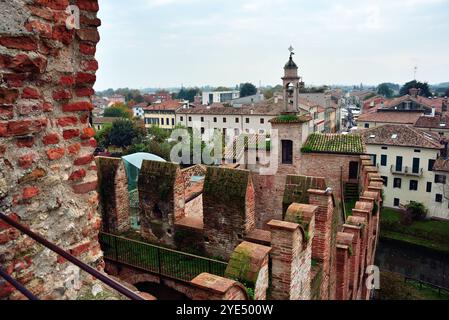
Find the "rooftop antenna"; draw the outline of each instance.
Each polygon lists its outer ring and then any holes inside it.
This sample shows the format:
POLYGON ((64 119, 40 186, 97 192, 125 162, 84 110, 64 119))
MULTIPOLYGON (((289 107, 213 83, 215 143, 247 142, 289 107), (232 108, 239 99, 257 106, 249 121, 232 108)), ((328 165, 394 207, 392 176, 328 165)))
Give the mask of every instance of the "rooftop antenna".
POLYGON ((416 82, 416 77, 418 69, 418 68, 416 65, 414 68, 414 79, 416 82))

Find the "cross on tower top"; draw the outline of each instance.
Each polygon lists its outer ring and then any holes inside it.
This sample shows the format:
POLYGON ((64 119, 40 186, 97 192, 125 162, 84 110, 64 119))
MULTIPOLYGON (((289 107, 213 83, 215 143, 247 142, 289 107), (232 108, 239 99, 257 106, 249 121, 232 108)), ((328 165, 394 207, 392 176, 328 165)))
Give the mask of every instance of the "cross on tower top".
POLYGON ((291 56, 294 55, 294 51, 293 53, 294 49, 291 45, 288 49, 290 53, 291 56))

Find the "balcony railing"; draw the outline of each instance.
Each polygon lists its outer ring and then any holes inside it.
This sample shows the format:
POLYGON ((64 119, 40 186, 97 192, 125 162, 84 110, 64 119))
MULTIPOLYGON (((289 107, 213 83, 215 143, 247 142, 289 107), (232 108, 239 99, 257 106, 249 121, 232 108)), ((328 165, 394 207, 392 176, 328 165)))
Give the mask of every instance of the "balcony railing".
POLYGON ((407 166, 399 167, 392 165, 391 168, 391 173, 393 174, 400 175, 411 176, 422 177, 423 175, 424 170, 423 168, 419 168, 417 172, 412 170, 414 169, 412 168, 407 166))

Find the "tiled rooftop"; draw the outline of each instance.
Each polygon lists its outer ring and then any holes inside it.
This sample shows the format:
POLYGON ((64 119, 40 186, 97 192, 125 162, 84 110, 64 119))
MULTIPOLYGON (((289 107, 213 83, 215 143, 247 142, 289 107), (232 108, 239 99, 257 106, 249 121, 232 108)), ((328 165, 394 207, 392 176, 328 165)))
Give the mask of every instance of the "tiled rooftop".
POLYGON ((389 125, 391 124, 370 129, 362 130, 361 134, 366 144, 386 145, 399 146, 412 147, 434 149, 440 149, 443 147, 440 143, 438 134, 434 133, 426 132, 408 125, 389 125))
POLYGON ((361 136, 356 134, 343 135, 339 134, 322 134, 314 133, 309 136, 307 140, 302 149, 302 152, 307 153, 312 153, 316 152, 323 153, 354 154, 361 154, 365 153, 365 148, 361 136))

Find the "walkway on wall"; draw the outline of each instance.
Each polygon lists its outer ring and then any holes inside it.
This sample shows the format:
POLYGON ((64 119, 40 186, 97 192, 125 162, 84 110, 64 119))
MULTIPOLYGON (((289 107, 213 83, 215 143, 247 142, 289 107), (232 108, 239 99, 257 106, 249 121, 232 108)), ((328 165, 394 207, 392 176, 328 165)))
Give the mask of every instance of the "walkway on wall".
POLYGON ((106 233, 100 233, 100 243, 104 254, 104 258, 111 261, 132 267, 148 272, 177 280, 186 281, 190 281, 202 273, 209 273, 223 277, 228 263, 173 250, 137 241, 106 233))

